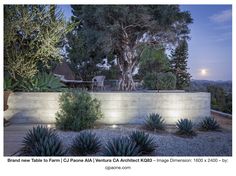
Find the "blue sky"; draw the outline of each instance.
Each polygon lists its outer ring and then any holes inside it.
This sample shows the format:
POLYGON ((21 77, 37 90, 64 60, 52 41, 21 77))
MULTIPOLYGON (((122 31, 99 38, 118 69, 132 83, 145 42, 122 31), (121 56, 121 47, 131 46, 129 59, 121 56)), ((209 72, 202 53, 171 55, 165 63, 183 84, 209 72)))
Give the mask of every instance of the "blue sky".
POLYGON ((228 5, 183 5, 180 9, 190 11, 191 14, 194 21, 192 25, 190 25, 191 31, 190 35, 191 39, 189 42, 189 60, 188 65, 193 79, 221 80, 232 80, 232 7, 228 5), (200 73, 200 69, 206 69, 208 73, 204 77, 200 73))
MULTIPOLYGON (((190 74, 192 75, 192 79, 217 80, 232 80, 232 5, 181 5, 180 8, 184 11, 189 11, 194 21, 190 26, 191 31, 190 35, 191 39, 188 43, 189 43, 189 56, 188 65, 190 74), (206 70, 207 74, 202 75, 201 72, 202 68, 206 70)), ((60 5, 65 15, 67 19, 72 15, 70 5, 60 5)))

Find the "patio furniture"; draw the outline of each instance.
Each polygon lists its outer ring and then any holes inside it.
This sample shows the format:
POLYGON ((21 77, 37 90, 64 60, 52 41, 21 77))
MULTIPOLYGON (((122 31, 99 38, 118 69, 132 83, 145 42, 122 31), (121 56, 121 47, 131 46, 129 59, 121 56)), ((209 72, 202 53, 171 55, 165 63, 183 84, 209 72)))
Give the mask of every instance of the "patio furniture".
POLYGON ((104 90, 104 84, 105 76, 95 76, 94 78, 93 76, 92 83, 93 83, 92 86, 92 90, 94 90, 94 88, 101 88, 99 89, 104 90))
POLYGON ((79 87, 91 89, 93 88, 93 82, 91 81, 75 80, 73 80, 65 79, 64 75, 54 74, 56 76, 61 79, 59 80, 68 86, 74 88, 79 87))

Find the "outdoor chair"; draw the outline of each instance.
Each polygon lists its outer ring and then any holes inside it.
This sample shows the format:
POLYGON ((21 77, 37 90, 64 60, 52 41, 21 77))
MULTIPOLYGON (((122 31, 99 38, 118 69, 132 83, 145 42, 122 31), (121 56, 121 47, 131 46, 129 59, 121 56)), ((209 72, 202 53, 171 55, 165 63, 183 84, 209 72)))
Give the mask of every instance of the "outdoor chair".
POLYGON ((101 88, 99 89, 104 90, 104 84, 105 76, 96 76, 92 78, 92 90, 94 90, 94 88, 101 88))

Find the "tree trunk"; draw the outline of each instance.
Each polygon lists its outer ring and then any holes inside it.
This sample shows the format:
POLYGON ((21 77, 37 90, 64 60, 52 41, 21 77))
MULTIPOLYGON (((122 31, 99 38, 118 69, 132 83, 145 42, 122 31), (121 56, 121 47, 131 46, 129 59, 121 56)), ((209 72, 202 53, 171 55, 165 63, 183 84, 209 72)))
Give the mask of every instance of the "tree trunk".
POLYGON ((119 66, 123 68, 121 70, 120 68, 121 74, 121 76, 119 82, 119 90, 126 91, 130 91, 135 90, 135 84, 133 78, 133 74, 132 76, 133 70, 132 65, 128 64, 128 65, 124 67, 124 65, 127 65, 125 64, 123 65, 121 65, 119 66))
POLYGON ((122 33, 122 46, 121 46, 119 55, 117 59, 118 59, 118 63, 121 75, 120 77, 119 84, 119 90, 124 91, 132 91, 136 89, 135 87, 135 83, 133 79, 133 75, 132 75, 137 65, 138 61, 138 57, 134 44, 131 44, 129 37, 124 27, 122 33))
POLYGON ((118 63, 120 70, 121 74, 119 82, 119 90, 124 91, 131 91, 136 90, 135 85, 135 81, 134 83, 132 72, 133 74, 135 67, 136 69, 137 58, 135 55, 135 51, 131 49, 127 46, 122 55, 121 58, 118 59, 118 63))

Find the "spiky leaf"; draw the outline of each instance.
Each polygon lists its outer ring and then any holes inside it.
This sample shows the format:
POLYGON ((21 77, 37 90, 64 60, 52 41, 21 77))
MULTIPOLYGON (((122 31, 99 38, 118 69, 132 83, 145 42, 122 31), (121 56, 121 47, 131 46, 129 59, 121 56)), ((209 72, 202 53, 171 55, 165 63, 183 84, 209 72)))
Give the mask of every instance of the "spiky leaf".
POLYGON ((176 126, 178 129, 177 133, 181 135, 192 135, 194 134, 193 129, 193 125, 191 120, 185 119, 180 119, 176 124, 176 126))
POLYGON ((130 134, 130 139, 136 143, 140 148, 141 153, 144 154, 150 154, 155 151, 156 147, 156 145, 153 138, 148 135, 150 134, 147 134, 141 131, 134 131, 136 132, 132 132, 131 136, 130 134))
POLYGON ((200 124, 201 128, 205 130, 213 130, 211 131, 217 130, 221 127, 220 126, 216 120, 215 121, 214 117, 205 117, 205 119, 203 119, 203 120, 200 124))
POLYGON ((97 136, 94 133, 85 131, 86 132, 81 132, 73 141, 73 143, 70 150, 72 155, 77 156, 85 156, 94 154, 100 151, 101 145, 101 143, 97 136))
POLYGON ((141 154, 140 149, 136 143, 131 140, 127 137, 119 137, 121 138, 116 138, 112 140, 107 143, 104 151, 104 155, 107 156, 140 156, 141 154))
POLYGON ((149 115, 145 120, 145 127, 150 130, 154 131, 159 130, 163 130, 165 127, 164 119, 158 114, 157 113, 153 113, 149 115))
POLYGON ((41 126, 36 126, 38 127, 35 127, 31 130, 29 130, 24 138, 22 145, 23 145, 19 152, 20 155, 23 156, 63 156, 65 153, 62 148, 62 144, 55 132, 51 129, 41 126))

